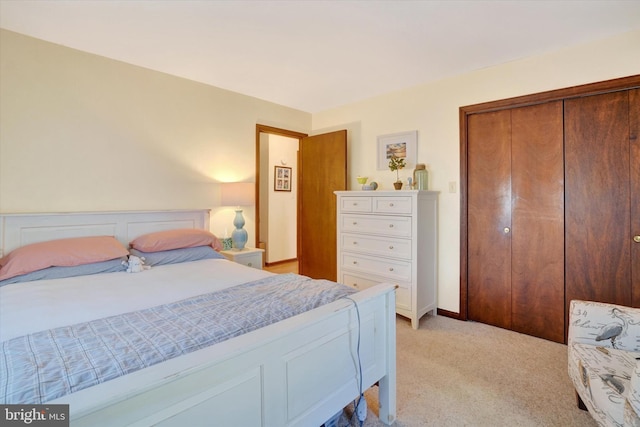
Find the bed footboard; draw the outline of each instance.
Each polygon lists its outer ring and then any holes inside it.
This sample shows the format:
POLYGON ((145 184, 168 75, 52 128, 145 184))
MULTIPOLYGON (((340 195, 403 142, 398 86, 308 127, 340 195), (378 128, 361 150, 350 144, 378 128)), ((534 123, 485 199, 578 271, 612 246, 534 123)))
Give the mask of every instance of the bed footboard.
POLYGON ((383 284, 352 295, 358 306, 358 313, 352 300, 343 299, 236 338, 64 397, 51 402, 70 404, 71 426, 155 425, 164 426, 195 426, 226 425, 259 426, 319 426, 357 397, 359 392, 359 363, 362 363, 362 384, 365 389, 379 382, 380 421, 388 425, 396 420, 395 294, 393 285, 383 284), (358 335, 360 339, 359 356, 357 349, 358 335))

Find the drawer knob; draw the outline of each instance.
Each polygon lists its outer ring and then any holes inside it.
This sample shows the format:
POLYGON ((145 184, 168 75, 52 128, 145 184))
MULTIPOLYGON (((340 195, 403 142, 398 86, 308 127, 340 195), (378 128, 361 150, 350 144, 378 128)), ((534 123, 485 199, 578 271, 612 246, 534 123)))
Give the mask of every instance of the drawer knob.
POLYGON ((393 224, 389 224, 389 228, 393 228, 395 226, 393 224))
POLYGON ((390 250, 393 250, 394 248, 393 244, 392 246, 391 244, 389 247, 390 250))
POLYGON ((391 272, 395 271, 394 270, 393 267, 390 267, 389 270, 391 272))
POLYGON ((357 265, 357 261, 353 261, 353 264, 356 265, 357 265))
POLYGON ((355 202, 354 201, 353 206, 357 206, 358 204, 359 203, 355 202))
POLYGON ((252 267, 252 263, 250 261, 247 265, 247 266, 252 267))
POLYGON ((358 242, 356 241, 351 242, 354 244, 352 245, 357 245, 358 242))
POLYGON ((352 286, 356 288, 358 288, 358 284, 357 283, 353 283, 353 285, 352 286))
POLYGON ((355 221, 351 224, 356 225, 357 225, 357 222, 355 221))
POLYGON ((389 206, 392 207, 394 206, 394 203, 389 203, 389 206))

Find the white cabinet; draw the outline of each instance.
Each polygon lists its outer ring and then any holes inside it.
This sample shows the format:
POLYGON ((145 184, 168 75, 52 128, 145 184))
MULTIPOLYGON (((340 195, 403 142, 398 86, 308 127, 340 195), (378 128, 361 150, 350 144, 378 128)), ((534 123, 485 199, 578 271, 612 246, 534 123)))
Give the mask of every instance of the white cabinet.
POLYGON ((219 252, 229 260, 246 266, 258 269, 263 269, 263 256, 264 250, 257 248, 245 248, 241 250, 224 250, 219 252))
POLYGON ((425 313, 430 312, 435 316, 437 311, 437 228, 438 192, 430 191, 407 190, 403 191, 337 191, 338 222, 337 227, 338 281, 361 290, 384 282, 396 284, 396 313, 411 319, 413 329, 417 329, 419 320, 425 313))

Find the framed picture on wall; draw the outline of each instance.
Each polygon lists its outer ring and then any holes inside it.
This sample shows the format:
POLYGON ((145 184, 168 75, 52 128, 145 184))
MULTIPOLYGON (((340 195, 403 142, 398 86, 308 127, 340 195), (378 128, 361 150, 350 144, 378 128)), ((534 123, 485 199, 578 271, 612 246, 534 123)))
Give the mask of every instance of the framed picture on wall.
POLYGON ((417 158, 417 131, 413 131, 377 136, 378 143, 377 170, 388 170, 389 160, 392 156, 400 157, 405 159, 406 168, 415 166, 417 158))
POLYGON ((291 185, 292 169, 291 167, 275 166, 274 181, 274 191, 291 191, 291 185))

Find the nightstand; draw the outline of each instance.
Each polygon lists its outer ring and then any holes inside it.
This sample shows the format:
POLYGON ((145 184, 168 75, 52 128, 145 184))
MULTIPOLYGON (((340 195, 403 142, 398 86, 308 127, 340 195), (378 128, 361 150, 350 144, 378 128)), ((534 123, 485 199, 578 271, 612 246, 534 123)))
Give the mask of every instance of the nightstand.
POLYGON ((224 250, 219 252, 226 258, 231 261, 239 263, 246 266, 258 269, 262 269, 263 265, 263 257, 264 249, 254 248, 246 248, 246 247, 242 250, 224 250))

